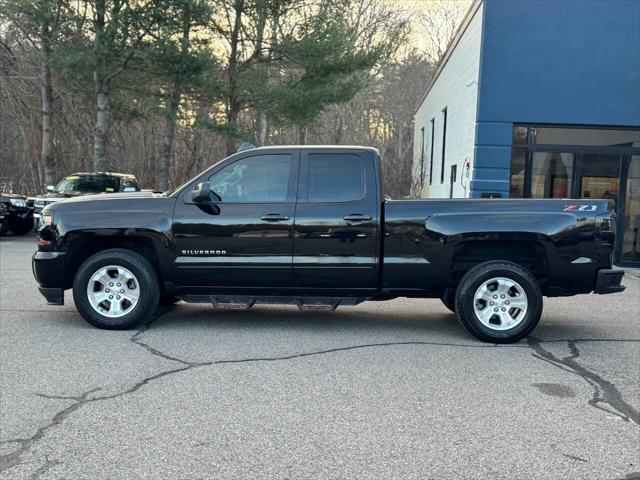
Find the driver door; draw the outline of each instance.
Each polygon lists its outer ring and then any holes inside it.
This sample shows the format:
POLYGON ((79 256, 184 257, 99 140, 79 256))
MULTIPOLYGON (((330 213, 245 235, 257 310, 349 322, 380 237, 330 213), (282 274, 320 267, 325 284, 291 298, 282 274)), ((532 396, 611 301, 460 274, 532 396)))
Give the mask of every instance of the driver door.
POLYGON ((185 287, 194 293, 221 292, 228 290, 285 288, 293 285, 292 249, 299 151, 271 151, 257 154, 249 152, 222 165, 200 181, 209 181, 210 188, 222 199, 211 206, 194 203, 191 199, 191 189, 185 190, 176 204, 173 226, 175 242, 175 263, 179 285, 185 287))

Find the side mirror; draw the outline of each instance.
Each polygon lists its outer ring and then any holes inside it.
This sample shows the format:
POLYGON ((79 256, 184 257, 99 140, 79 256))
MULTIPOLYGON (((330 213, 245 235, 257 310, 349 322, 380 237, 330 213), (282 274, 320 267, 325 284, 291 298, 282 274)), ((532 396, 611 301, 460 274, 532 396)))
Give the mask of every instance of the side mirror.
POLYGON ((210 204, 212 200, 212 197, 210 189, 209 182, 202 182, 197 185, 191 193, 191 198, 193 202, 201 204, 203 203, 210 204))
POLYGON ((46 191, 51 192, 52 192, 56 189, 55 188, 53 185, 50 185, 46 186, 46 191))
POLYGON ((134 187, 125 187, 123 190, 123 192, 135 192, 136 190, 136 188, 134 187))

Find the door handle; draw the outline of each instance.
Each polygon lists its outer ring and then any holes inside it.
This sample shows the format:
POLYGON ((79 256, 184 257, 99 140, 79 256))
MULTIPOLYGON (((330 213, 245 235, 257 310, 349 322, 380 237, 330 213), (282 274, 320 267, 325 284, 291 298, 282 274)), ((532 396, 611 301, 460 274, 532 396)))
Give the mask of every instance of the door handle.
POLYGON ((260 217, 261 220, 266 221, 284 221, 289 220, 289 216, 285 216, 275 213, 271 214, 266 214, 260 217))
POLYGON ((363 214, 349 214, 351 215, 346 215, 342 218, 347 221, 368 221, 372 219, 372 217, 371 216, 367 216, 363 214))

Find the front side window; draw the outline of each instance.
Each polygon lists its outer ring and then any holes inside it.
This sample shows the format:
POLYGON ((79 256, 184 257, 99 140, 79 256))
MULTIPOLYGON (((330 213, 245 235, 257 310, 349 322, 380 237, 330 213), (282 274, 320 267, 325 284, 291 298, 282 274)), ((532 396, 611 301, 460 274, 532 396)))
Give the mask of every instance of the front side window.
POLYGON ((308 192, 307 199, 311 202, 337 202, 358 200, 364 197, 364 180, 362 160, 361 156, 350 154, 310 154, 308 161, 308 192))
POLYGON ((290 155, 260 155, 245 158, 232 163, 209 177, 210 189, 222 198, 222 202, 285 202, 287 199, 289 179, 292 160, 290 155))

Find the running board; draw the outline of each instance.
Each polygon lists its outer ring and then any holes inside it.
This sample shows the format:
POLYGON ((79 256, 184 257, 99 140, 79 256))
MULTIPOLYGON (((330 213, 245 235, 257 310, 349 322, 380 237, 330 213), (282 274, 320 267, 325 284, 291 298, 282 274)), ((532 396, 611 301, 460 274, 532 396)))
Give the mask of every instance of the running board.
POLYGON ((283 296, 247 296, 225 295, 185 295, 180 297, 186 302, 195 303, 211 303, 216 308, 221 307, 232 309, 249 309, 257 304, 288 305, 295 305, 302 310, 314 310, 333 311, 339 306, 354 306, 368 300, 368 297, 317 297, 307 296, 303 297, 283 296))

